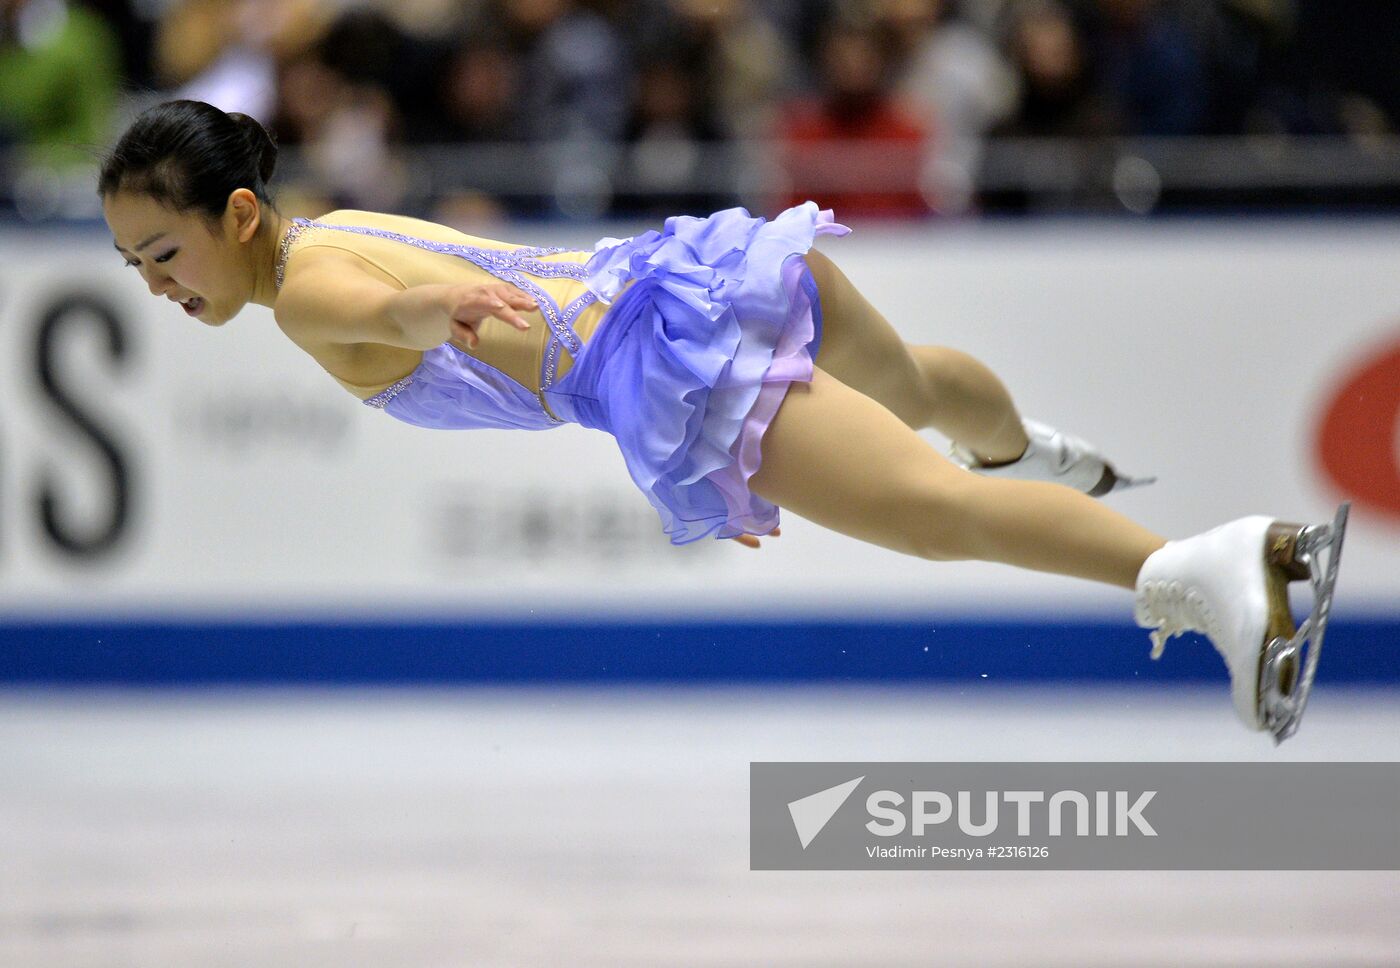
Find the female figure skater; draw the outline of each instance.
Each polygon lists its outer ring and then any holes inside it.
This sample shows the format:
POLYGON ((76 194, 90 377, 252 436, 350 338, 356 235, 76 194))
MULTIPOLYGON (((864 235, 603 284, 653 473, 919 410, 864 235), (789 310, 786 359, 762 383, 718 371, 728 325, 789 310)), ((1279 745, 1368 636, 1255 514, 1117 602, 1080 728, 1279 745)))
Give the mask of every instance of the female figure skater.
POLYGON ((1235 711, 1244 724, 1281 740, 1296 729, 1310 687, 1340 551, 1346 504, 1332 523, 1308 527, 1254 515, 1172 542, 1100 504, 1094 497, 1138 482, 1120 475, 1095 447, 1020 416, 1002 382, 978 361, 951 348, 908 345, 827 256, 811 248, 815 237, 848 232, 810 201, 766 222, 736 208, 702 219, 680 217, 633 239, 603 239, 593 252, 527 247, 475 238, 423 220, 363 211, 336 211, 315 220, 283 218, 268 197, 277 149, 258 121, 194 101, 169 101, 146 111, 124 134, 102 165, 98 190, 116 247, 154 293, 176 301, 207 326, 223 326, 250 302, 271 308, 282 331, 363 402, 411 424, 439 428, 505 427, 542 430, 572 421, 614 435, 633 480, 657 510, 673 544, 714 535, 758 547, 758 535, 777 534, 778 506, 858 539, 930 560, 983 560, 1114 584, 1135 591, 1135 621, 1152 632, 1155 658, 1170 636, 1196 630, 1209 636, 1230 670, 1235 711), (1317 604, 1300 631, 1289 612, 1287 584, 1309 578, 1317 604), (933 427, 955 442, 950 462, 915 431, 933 427), (1330 547, 1325 575, 1316 555, 1330 547))

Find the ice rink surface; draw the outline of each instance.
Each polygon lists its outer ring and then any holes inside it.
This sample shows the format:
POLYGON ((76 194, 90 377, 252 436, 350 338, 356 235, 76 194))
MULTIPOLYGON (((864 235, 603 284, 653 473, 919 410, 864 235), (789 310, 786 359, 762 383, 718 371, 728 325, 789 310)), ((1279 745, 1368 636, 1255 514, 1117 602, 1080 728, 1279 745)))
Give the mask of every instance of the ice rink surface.
POLYGON ((748 773, 750 760, 1394 760, 1400 757, 1400 695, 1319 686, 1299 735, 1278 748, 1234 724, 1224 682, 1217 689, 917 688, 309 690, 0 692, 0 966, 7 968, 455 968, 459 966, 895 966, 1400 965, 1400 872, 751 872, 748 868, 748 773))

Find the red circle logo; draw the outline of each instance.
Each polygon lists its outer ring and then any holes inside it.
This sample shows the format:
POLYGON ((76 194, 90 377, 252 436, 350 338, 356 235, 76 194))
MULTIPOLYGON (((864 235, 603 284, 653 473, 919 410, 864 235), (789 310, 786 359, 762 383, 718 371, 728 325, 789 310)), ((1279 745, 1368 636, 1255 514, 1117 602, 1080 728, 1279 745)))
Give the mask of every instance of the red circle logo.
POLYGON ((1371 509, 1400 517, 1400 339, 1374 354, 1370 354, 1348 375, 1326 409, 1319 431, 1317 447, 1323 471, 1337 487, 1371 509))

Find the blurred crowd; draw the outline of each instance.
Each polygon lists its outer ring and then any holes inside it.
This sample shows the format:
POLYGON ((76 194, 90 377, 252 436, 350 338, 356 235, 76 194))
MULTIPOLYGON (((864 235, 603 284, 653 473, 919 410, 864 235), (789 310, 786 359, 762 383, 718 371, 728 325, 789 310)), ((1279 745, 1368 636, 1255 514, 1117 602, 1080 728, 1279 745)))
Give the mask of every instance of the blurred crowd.
POLYGON ((975 204, 976 173, 986 139, 998 136, 1097 138, 1144 135, 1313 134, 1365 136, 1388 132, 1400 118, 1400 4, 1389 0, 318 0, 0 0, 0 141, 28 164, 87 164, 139 108, 169 97, 192 97, 260 118, 299 162, 278 178, 307 208, 352 207, 416 212, 452 221, 492 214, 587 216, 709 210, 750 197, 760 187, 789 201, 813 196, 851 216, 959 212, 975 204))

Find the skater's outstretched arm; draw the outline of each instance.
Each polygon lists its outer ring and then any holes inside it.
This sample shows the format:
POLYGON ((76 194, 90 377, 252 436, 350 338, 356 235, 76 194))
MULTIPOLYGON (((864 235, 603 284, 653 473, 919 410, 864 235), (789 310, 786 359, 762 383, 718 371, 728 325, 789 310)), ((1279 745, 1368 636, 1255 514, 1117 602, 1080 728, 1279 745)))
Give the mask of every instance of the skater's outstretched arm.
POLYGON ((523 331, 530 325, 517 311, 537 309, 535 299, 512 285, 499 282, 484 285, 436 284, 398 288, 368 273, 355 256, 331 250, 304 261, 288 274, 273 311, 280 327, 297 342, 329 344, 369 343, 426 351, 456 338, 474 349, 478 342, 478 326, 488 317, 496 317, 523 331))

